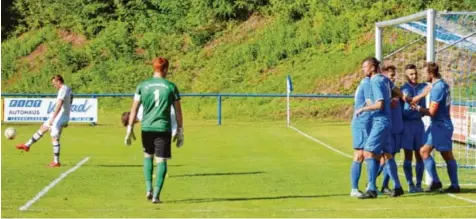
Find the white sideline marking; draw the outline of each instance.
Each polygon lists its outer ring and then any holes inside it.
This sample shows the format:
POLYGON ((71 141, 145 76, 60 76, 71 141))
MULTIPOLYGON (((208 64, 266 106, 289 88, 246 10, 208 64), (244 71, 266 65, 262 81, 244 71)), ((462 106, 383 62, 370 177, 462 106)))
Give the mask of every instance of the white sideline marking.
POLYGON ((292 126, 288 126, 293 129, 302 135, 324 146, 331 150, 332 150, 344 156, 349 158, 353 158, 354 157, 341 151, 319 140, 310 136, 296 128, 292 126))
MULTIPOLYGON (((324 146, 344 156, 349 158, 353 158, 352 156, 341 151, 311 136, 310 136, 296 128, 292 126, 288 126, 293 129, 302 135, 324 146)), ((448 196, 471 203, 476 204, 476 200, 474 200, 457 196, 453 194, 447 193, 448 196)), ((401 173, 400 175, 402 175, 401 173)))
POLYGON ((446 194, 449 195, 451 197, 465 201, 476 204, 476 200, 474 200, 458 196, 457 196, 453 194, 446 194))
POLYGON ((211 209, 168 209, 164 208, 158 209, 79 209, 64 209, 42 208, 37 209, 33 208, 28 211, 47 212, 76 212, 80 211, 89 212, 157 212, 161 211, 170 212, 268 212, 305 212, 328 211, 371 211, 394 210, 400 210, 398 211, 407 210, 442 209, 474 208, 475 208, 475 205, 463 205, 461 206, 441 206, 419 207, 412 207, 380 208, 345 208, 341 209, 335 208, 307 208, 269 209, 253 209, 245 208, 211 209))
POLYGON ((24 205, 19 208, 20 211, 24 211, 26 210, 33 204, 37 201, 44 195, 52 188, 68 175, 76 170, 90 159, 90 157, 86 157, 75 165, 75 166, 71 168, 67 171, 63 173, 57 178, 48 185, 41 190, 34 198, 30 200, 24 205))

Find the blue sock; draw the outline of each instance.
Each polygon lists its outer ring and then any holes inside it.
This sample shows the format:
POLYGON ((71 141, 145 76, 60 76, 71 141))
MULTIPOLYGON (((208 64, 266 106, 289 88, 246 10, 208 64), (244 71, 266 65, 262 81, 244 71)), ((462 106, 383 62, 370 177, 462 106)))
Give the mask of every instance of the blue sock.
POLYGON ((372 191, 376 191, 376 177, 377 169, 378 169, 376 165, 377 163, 374 158, 366 158, 365 161, 367 165, 368 181, 368 190, 372 191))
POLYGON ((394 159, 392 158, 393 159, 388 159, 386 163, 387 163, 386 167, 389 175, 394 183, 394 188, 401 188, 400 181, 399 181, 397 165, 394 159))
POLYGON ((421 187, 422 186, 422 182, 424 170, 424 166, 423 161, 418 161, 417 160, 415 169, 416 173, 416 185, 417 187, 421 187))
POLYGON ((383 177, 382 188, 386 188, 390 187, 388 186, 389 184, 390 176, 387 170, 387 168, 383 168, 383 177))
POLYGON ((447 169, 449 177, 451 182, 451 186, 457 188, 455 187, 459 187, 458 179, 457 174, 457 168, 458 168, 456 160, 450 160, 446 162, 447 164, 447 169))
POLYGON ((383 172, 381 171, 384 171, 385 164, 380 164, 380 162, 377 163, 379 166, 376 177, 381 176, 379 175, 383 172))
POLYGON ((358 189, 358 184, 361 173, 361 170, 362 164, 363 163, 354 161, 352 162, 351 171, 351 183, 352 189, 358 189))
POLYGON ((374 159, 375 165, 375 178, 376 178, 380 175, 379 171, 380 167, 380 160, 374 159))
POLYGON ((423 160, 425 169, 429 172, 428 173, 432 179, 434 183, 440 182, 436 169, 436 166, 434 161, 432 157, 433 156, 429 156, 428 158, 423 160))
POLYGON ((414 185, 413 181, 412 170, 412 164, 411 160, 404 160, 403 167, 404 172, 408 185, 410 186, 414 185))

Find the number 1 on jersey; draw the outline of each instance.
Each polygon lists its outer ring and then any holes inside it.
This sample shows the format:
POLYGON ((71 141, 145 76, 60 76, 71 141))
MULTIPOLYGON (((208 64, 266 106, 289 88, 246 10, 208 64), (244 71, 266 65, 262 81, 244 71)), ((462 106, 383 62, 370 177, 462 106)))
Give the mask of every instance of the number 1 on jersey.
POLYGON ((154 97, 155 107, 158 107, 159 103, 159 96, 160 94, 159 89, 155 89, 157 90, 154 90, 154 97))

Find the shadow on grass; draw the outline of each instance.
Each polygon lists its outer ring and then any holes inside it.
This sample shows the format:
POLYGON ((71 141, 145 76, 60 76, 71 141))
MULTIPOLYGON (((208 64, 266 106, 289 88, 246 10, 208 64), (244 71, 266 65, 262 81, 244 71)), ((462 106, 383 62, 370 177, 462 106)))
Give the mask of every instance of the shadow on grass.
MULTIPOLYGON (((103 165, 95 165, 98 167, 104 167, 113 168, 117 167, 115 168, 128 167, 141 167, 142 169, 143 165, 141 164, 118 164, 116 165, 112 164, 108 165, 110 164, 105 164, 103 165)), ((184 165, 168 165, 168 167, 179 167, 184 165)))
POLYGON ((171 177, 188 177, 213 176, 223 176, 240 175, 252 175, 266 173, 262 171, 256 171, 254 172, 236 172, 218 173, 198 173, 192 174, 174 175, 169 176, 171 177))
POLYGON ((291 195, 285 196, 253 197, 248 197, 226 198, 208 198, 190 199, 176 200, 168 201, 164 201, 167 203, 196 203, 217 202, 224 202, 243 201, 264 200, 271 200, 292 199, 306 199, 321 198, 332 197, 349 196, 349 194, 345 193, 347 194, 334 194, 312 195, 291 195))

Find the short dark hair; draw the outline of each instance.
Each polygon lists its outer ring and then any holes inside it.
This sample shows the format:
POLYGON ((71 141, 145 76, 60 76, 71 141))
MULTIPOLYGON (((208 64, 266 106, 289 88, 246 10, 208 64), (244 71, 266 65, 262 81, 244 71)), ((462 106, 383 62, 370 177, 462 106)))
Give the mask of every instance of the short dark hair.
POLYGON ((427 68, 427 73, 433 74, 435 78, 436 77, 441 77, 441 76, 439 72, 439 67, 437 63, 433 62, 427 62, 426 64, 425 62, 424 68, 427 68))
POLYGON ((393 65, 385 65, 382 69, 383 72, 386 72, 391 71, 396 72, 396 67, 393 65))
POLYGON ((57 80, 61 82, 62 83, 64 83, 64 80, 62 76, 58 74, 58 75, 53 76, 51 79, 52 80, 57 80))
POLYGON ((123 112, 121 117, 121 121, 124 127, 128 126, 129 124, 128 125, 129 121, 130 113, 129 111, 127 112, 123 112))
POLYGON ((412 70, 417 70, 417 68, 415 64, 408 64, 405 66, 405 70, 414 69, 412 70))
POLYGON ((375 57, 369 57, 365 59, 364 59, 362 63, 362 64, 366 62, 368 62, 372 65, 377 68, 377 66, 378 68, 380 64, 380 60, 379 62, 375 57))

